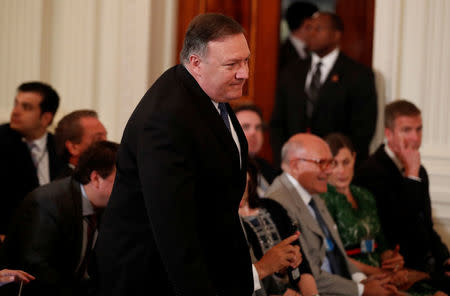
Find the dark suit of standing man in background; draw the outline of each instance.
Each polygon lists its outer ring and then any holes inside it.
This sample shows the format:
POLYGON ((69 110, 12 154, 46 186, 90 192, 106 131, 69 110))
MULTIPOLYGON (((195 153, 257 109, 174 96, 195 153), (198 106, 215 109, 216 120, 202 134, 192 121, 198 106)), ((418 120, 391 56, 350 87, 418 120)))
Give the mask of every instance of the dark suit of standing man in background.
POLYGON ((343 32, 343 24, 337 15, 329 13, 317 13, 313 16, 312 31, 309 47, 312 52, 311 62, 298 61, 285 67, 279 77, 276 94, 276 100, 271 120, 271 136, 274 164, 280 166, 280 153, 282 145, 294 134, 301 132, 310 132, 322 137, 332 132, 340 132, 348 136, 352 141, 357 152, 357 162, 367 158, 369 150, 369 145, 375 130, 377 114, 377 99, 372 71, 341 53, 338 46, 343 32))
POLYGON ((230 18, 216 14, 206 14, 195 17, 186 32, 183 49, 180 55, 181 64, 166 71, 153 85, 144 96, 129 119, 119 149, 117 165, 117 175, 110 201, 104 213, 96 250, 100 284, 100 295, 250 295, 253 291, 252 267, 249 252, 238 216, 238 206, 246 185, 247 142, 238 121, 227 102, 242 96, 242 88, 248 76, 249 49, 241 26, 230 18))
POLYGON ((12 215, 19 204, 27 194, 37 187, 48 183, 55 178, 63 168, 64 164, 56 155, 53 135, 47 131, 59 106, 59 95, 50 85, 37 81, 23 83, 18 87, 11 115, 10 123, 0 126, 0 161, 1 165, 0 172, 0 186, 2 190, 0 194, 0 236, 6 233, 12 215))

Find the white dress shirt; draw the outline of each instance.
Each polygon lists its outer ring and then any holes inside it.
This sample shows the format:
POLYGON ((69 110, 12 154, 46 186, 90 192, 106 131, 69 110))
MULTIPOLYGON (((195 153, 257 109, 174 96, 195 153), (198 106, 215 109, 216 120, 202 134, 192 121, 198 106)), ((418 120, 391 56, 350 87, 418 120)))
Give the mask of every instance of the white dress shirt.
POLYGON ((321 58, 315 53, 312 53, 312 55, 311 66, 306 78, 305 85, 305 90, 308 92, 311 82, 312 76, 316 68, 317 63, 321 62, 322 64, 320 69, 321 71, 321 77, 320 81, 321 85, 325 82, 338 57, 340 52, 338 48, 336 48, 331 52, 327 55, 321 58))

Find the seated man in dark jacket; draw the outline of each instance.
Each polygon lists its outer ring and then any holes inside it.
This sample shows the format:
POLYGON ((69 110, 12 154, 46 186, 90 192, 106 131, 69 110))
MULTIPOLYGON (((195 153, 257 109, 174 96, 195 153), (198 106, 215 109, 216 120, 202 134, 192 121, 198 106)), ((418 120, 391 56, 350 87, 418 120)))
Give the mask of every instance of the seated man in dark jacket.
POLYGON ((448 248, 443 243, 433 227, 428 175, 421 162, 419 149, 421 145, 422 135, 422 120, 420 110, 413 104, 404 100, 398 100, 387 105, 385 109, 385 136, 388 144, 382 144, 378 149, 356 172, 354 183, 369 189, 375 196, 382 227, 388 241, 392 247, 398 243, 405 260, 405 267, 421 270, 431 274, 434 286, 448 293, 450 280, 445 272, 449 267, 450 261, 448 248))
MULTIPOLYGON (((2 248, 0 268, 22 269, 34 275, 36 279, 22 288, 22 295, 91 295, 95 286, 92 280, 91 255, 96 241, 98 220, 103 208, 105 208, 110 196, 115 177, 115 162, 118 145, 112 142, 102 141, 92 145, 81 155, 73 176, 62 179, 36 189, 27 196, 14 217, 11 231, 7 234, 5 242, 2 248)), ((17 295, 18 284, 10 284, 0 288, 0 295, 17 295)))

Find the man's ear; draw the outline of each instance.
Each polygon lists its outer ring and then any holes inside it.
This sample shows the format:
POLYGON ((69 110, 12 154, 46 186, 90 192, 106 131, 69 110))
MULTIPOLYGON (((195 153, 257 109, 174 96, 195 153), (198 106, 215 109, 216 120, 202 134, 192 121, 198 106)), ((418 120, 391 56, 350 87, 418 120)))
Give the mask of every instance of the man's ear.
POLYGON ((191 54, 189 57, 189 63, 192 70, 196 75, 200 75, 200 69, 202 60, 201 60, 200 56, 199 56, 195 54, 191 54))
POLYGON ((46 127, 50 125, 53 119, 54 115, 50 112, 43 112, 41 115, 41 121, 43 125, 44 126, 46 127))
POLYGON ((70 154, 70 155, 77 156, 80 154, 79 147, 79 145, 68 140, 66 140, 65 144, 65 148, 67 149, 70 154))
POLYGON ((389 142, 390 142, 393 136, 393 132, 388 128, 387 127, 384 129, 384 133, 385 137, 388 141, 389 142))
POLYGON ((98 171, 93 170, 90 175, 90 184, 91 184, 96 188, 98 189, 99 188, 100 180, 100 175, 96 172, 98 171))

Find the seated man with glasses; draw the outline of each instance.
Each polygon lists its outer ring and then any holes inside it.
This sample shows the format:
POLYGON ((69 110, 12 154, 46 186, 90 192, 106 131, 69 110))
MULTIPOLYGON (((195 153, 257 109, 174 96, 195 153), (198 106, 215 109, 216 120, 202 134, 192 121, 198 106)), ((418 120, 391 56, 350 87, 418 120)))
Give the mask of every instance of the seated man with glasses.
POLYGON ((346 295, 389 295, 396 292, 396 288, 387 284, 388 278, 368 278, 362 273, 349 261, 334 222, 319 194, 327 191, 327 180, 336 163, 326 142, 314 135, 301 133, 293 136, 284 144, 281 154, 283 174, 276 178, 266 192, 266 196, 280 203, 287 211, 292 220, 299 225, 301 246, 316 281, 319 294, 346 295))

